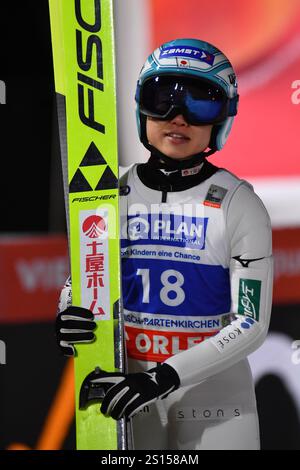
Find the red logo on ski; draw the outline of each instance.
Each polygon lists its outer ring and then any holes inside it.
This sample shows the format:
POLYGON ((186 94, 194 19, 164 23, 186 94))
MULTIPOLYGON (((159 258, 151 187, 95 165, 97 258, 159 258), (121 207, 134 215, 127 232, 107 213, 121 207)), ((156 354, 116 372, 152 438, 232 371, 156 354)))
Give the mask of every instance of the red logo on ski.
POLYGON ((104 219, 101 217, 96 215, 92 215, 87 218, 83 223, 82 227, 84 234, 90 238, 99 238, 106 230, 106 225, 104 219))

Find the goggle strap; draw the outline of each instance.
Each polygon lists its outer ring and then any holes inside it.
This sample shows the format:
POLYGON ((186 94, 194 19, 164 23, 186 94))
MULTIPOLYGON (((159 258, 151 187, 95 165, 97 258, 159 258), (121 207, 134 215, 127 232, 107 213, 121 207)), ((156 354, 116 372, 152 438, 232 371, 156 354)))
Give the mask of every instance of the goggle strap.
POLYGON ((137 84, 135 96, 135 101, 138 103, 140 103, 140 99, 141 87, 139 84, 139 82, 137 82, 137 84))
POLYGON ((228 116, 235 116, 237 113, 237 107, 239 99, 239 95, 236 95, 236 96, 230 99, 229 101, 228 116))

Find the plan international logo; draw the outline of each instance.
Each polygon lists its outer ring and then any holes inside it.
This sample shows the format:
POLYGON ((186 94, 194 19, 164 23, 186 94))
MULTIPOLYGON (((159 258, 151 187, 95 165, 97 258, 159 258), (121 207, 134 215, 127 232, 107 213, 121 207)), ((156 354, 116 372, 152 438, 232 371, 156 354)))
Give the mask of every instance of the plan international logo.
POLYGON ((182 246, 200 249, 205 249, 205 243, 208 218, 198 217, 193 217, 171 214, 152 213, 150 214, 140 214, 137 216, 128 216, 127 224, 123 217, 122 230, 123 241, 122 246, 124 246, 124 238, 129 244, 139 242, 139 244, 150 244, 169 245, 170 243, 176 246, 182 246))
POLYGON ((0 80, 0 104, 6 104, 6 86, 4 81, 0 80))

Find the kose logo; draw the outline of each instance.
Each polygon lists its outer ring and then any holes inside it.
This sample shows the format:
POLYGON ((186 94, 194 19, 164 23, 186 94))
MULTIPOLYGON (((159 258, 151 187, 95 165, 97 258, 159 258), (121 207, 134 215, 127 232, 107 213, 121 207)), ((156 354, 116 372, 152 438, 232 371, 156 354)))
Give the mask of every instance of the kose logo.
POLYGON ((95 215, 88 217, 84 222, 82 226, 83 232, 90 238, 97 238, 101 237, 106 230, 106 226, 105 221, 102 217, 95 215))
POLYGON ((4 81, 0 80, 0 104, 6 104, 6 86, 4 81))

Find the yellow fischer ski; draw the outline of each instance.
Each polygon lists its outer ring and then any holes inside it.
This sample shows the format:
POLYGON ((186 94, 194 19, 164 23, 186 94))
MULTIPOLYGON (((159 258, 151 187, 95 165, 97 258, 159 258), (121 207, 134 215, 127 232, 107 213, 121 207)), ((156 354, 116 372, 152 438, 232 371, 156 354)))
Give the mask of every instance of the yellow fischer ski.
POLYGON ((49 0, 55 77, 59 120, 61 149, 65 188, 71 269, 73 304, 82 306, 93 311, 98 324, 96 331, 96 341, 92 344, 76 346, 78 355, 75 360, 77 449, 126 449, 125 421, 117 422, 101 415, 99 402, 79 410, 88 403, 79 402, 79 392, 85 377, 97 367, 107 371, 124 370, 123 330, 120 314, 120 258, 119 235, 118 180, 118 161, 114 40, 112 0, 49 0))

